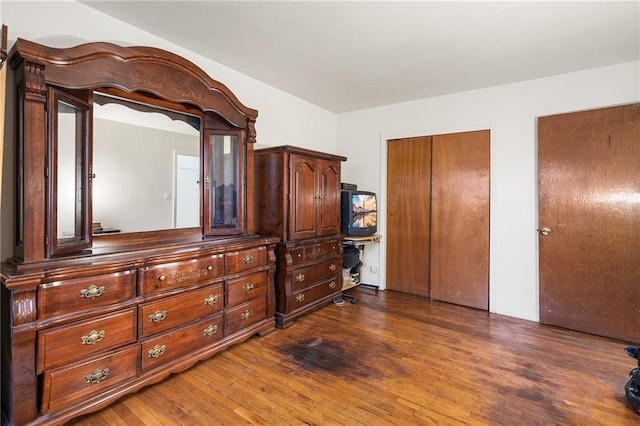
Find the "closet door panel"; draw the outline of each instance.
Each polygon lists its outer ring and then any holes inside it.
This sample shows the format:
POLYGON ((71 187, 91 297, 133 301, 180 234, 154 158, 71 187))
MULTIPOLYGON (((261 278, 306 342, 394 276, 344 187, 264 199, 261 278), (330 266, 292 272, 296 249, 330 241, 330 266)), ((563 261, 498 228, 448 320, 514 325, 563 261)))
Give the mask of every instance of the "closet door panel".
POLYGON ((432 161, 432 193, 431 254, 431 299, 467 306, 488 311, 489 277, 489 150, 490 134, 488 130, 477 131, 433 136, 432 161))
POLYGON ((430 251, 429 246, 430 236, 431 136, 392 140, 388 141, 387 180, 387 216, 386 281, 387 289, 422 296, 429 296, 429 263, 430 251))

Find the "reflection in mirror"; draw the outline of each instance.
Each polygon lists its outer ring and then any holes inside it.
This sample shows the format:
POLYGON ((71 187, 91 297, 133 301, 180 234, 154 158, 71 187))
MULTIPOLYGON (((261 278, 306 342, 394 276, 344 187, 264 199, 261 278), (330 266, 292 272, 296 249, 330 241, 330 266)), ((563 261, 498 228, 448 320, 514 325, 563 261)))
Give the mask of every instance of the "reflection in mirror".
POLYGON ((92 184, 94 234, 114 232, 134 232, 194 227, 200 227, 200 118, 186 114, 137 103, 108 95, 95 93, 93 117, 93 171, 95 175, 92 184))
POLYGON ((57 166, 57 234, 58 244, 76 241, 82 237, 82 229, 83 223, 82 216, 83 212, 82 207, 84 193, 82 189, 82 168, 83 154, 84 116, 85 112, 63 101, 58 101, 58 113, 57 118, 58 124, 56 160, 57 166))

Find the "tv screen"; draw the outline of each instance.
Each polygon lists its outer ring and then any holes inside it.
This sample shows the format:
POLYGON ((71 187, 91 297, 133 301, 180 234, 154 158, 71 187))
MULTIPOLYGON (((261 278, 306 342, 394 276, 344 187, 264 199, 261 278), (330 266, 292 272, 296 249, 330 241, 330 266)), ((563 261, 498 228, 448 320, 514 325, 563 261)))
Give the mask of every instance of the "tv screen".
POLYGON ((365 191, 343 191, 342 196, 342 232, 349 236, 369 236, 375 234, 377 230, 377 208, 376 193, 365 191))

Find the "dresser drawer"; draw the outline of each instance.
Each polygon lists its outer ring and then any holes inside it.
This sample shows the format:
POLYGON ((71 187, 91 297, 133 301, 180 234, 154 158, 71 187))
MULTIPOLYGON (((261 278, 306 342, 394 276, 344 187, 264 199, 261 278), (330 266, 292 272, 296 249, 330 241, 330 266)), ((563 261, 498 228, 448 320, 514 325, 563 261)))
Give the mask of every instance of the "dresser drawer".
POLYGON ((341 263, 340 259, 336 258, 313 265, 299 268, 291 271, 292 276, 291 277, 292 289, 302 289, 313 285, 317 282, 328 278, 337 277, 340 272, 341 275, 341 263))
POLYGON ((215 279, 224 274, 224 258, 222 254, 218 254, 204 258, 145 267, 141 271, 141 289, 144 294, 165 291, 215 279))
POLYGON ((232 274, 241 272, 247 270, 266 265, 267 263, 267 250, 265 246, 258 247, 249 249, 226 253, 225 256, 225 270, 226 274, 232 274))
POLYGON ((87 319, 38 332, 38 372, 81 358, 136 341, 136 307, 113 313, 87 319))
POLYGON ((59 281, 43 284, 39 286, 37 301, 39 318, 43 319, 75 312, 79 312, 129 300, 136 296, 136 275, 133 269, 121 272, 59 281))
POLYGON ((90 360, 78 362, 65 367, 46 371, 43 375, 43 383, 42 414, 55 411, 102 392, 109 388, 127 380, 136 377, 140 346, 137 344, 113 351, 90 360))
POLYGON ((220 313, 204 319, 186 327, 152 338, 141 344, 141 358, 142 370, 146 370, 157 366, 204 348, 217 342, 223 338, 223 315, 220 313))
POLYGON ((303 290, 293 293, 291 309, 292 311, 317 301, 333 293, 339 293, 341 290, 341 286, 337 279, 331 279, 303 290))
POLYGON ((175 327, 212 314, 221 311, 223 306, 223 298, 222 283, 209 286, 141 305, 139 308, 139 318, 138 322, 139 332, 139 339, 175 327))
POLYGON ((243 277, 227 281, 226 285, 227 291, 227 301, 226 306, 231 307, 257 297, 264 297, 267 293, 267 271, 244 276, 243 277))
POLYGON ((230 335, 249 326, 265 319, 266 319, 266 302, 265 298, 259 298, 225 311, 225 336, 230 335))

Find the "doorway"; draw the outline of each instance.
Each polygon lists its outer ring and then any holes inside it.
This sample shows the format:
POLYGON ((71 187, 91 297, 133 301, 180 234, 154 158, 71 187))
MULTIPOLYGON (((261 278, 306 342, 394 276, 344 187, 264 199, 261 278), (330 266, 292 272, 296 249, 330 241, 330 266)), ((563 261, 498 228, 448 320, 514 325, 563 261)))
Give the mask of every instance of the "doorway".
POLYGON ((200 226, 200 187, 199 183, 200 169, 200 157, 191 155, 176 153, 175 157, 176 179, 175 185, 174 210, 174 228, 184 228, 200 226))
POLYGON ((387 140, 386 288, 437 300, 485 310, 489 310, 489 220, 490 130, 468 132, 387 140))

